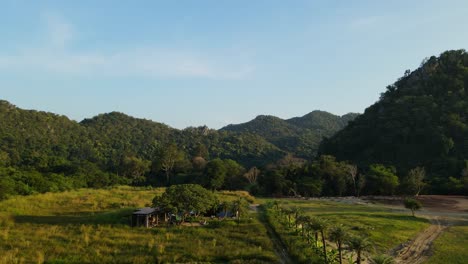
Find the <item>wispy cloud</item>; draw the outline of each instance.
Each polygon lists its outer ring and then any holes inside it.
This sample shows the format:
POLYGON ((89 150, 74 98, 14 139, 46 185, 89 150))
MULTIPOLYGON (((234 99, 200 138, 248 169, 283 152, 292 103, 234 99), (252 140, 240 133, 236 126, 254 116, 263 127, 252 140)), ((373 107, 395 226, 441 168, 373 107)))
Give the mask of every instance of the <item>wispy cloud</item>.
POLYGON ((72 25, 66 21, 63 17, 55 13, 48 12, 41 15, 42 19, 46 25, 50 44, 55 48, 64 48, 68 42, 70 42, 73 38, 74 33, 72 25))
POLYGON ((0 54, 0 68, 30 72, 48 72, 60 74, 98 75, 121 76, 135 76, 165 78, 187 78, 191 77, 213 79, 243 79, 252 74, 255 69, 249 62, 242 63, 233 55, 207 55, 191 51, 169 50, 156 47, 135 47, 131 49, 117 51, 112 53, 99 51, 92 52, 86 51, 72 51, 66 48, 75 38, 75 31, 73 26, 60 16, 48 13, 43 16, 46 25, 48 39, 46 45, 39 47, 32 47, 20 50, 13 54, 0 54))

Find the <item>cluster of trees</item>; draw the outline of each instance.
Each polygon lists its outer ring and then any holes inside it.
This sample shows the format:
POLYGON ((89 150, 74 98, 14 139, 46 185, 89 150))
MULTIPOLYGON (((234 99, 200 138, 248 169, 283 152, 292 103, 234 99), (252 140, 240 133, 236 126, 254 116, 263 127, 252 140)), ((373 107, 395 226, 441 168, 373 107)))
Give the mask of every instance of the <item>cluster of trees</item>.
POLYGON ((219 212, 224 212, 224 215, 227 215, 228 211, 233 212, 239 224, 240 219, 246 213, 248 206, 248 202, 241 197, 230 202, 226 201, 220 201, 215 193, 206 189, 199 185, 195 184, 181 184, 177 185, 174 185, 166 189, 163 195, 155 196, 152 202, 152 206, 160 208, 169 214, 176 214, 182 216, 182 222, 184 222, 188 216, 192 215, 196 218, 201 215, 205 214, 214 215, 219 212))
MULTIPOLYGON (((307 244, 312 250, 314 257, 319 257, 319 259, 313 258, 312 259, 307 258, 307 263, 338 263, 342 264, 344 259, 350 262, 360 264, 363 259, 363 254, 372 250, 372 242, 365 236, 352 235, 349 229, 341 225, 332 225, 327 219, 322 217, 305 215, 302 209, 298 207, 287 208, 279 206, 279 203, 276 201, 267 205, 267 214, 274 219, 269 220, 281 223, 281 227, 291 231, 302 238, 303 242, 307 244), (335 243, 338 254, 334 254, 335 250, 327 247, 327 243, 335 243), (345 257, 344 255, 345 251, 350 253, 354 252, 356 257, 354 258, 352 253, 345 257)), ((378 255, 370 258, 370 263, 376 264, 385 263, 389 264, 394 262, 390 256, 382 255, 378 255)), ((300 257, 297 261, 301 262, 300 257)))
POLYGON ((398 175, 395 167, 378 164, 372 164, 367 167, 362 169, 348 162, 338 161, 333 156, 323 155, 314 160, 309 162, 289 156, 287 156, 271 166, 265 168, 263 173, 258 177, 258 192, 263 195, 290 196, 349 196, 372 195, 392 195, 396 194, 417 195, 422 191, 428 189, 428 183, 424 168, 418 167, 412 169, 405 175, 398 175))
POLYGON ((428 178, 428 189, 431 193, 452 194, 466 193, 468 183, 466 165, 468 153, 468 53, 464 50, 453 50, 444 52, 438 57, 434 56, 424 60, 418 69, 411 71, 406 71, 403 77, 393 84, 387 87, 387 91, 382 94, 380 100, 368 108, 345 128, 330 138, 323 141, 320 147, 319 153, 335 156, 340 160, 348 160, 363 168, 375 163, 381 163, 387 166, 394 166, 399 173, 406 174, 416 166, 425 167, 428 178))

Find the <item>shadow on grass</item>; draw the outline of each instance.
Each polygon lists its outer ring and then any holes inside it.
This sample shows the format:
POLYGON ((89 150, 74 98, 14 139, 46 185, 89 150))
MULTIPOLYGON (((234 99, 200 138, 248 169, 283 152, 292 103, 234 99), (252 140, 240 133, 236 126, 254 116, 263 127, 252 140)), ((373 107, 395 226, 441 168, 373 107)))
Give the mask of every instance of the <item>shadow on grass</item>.
POLYGON ((58 215, 48 216, 18 215, 13 217, 16 223, 46 224, 55 225, 85 224, 129 224, 130 216, 134 209, 121 209, 117 210, 104 212, 92 213, 88 212, 80 213, 75 213, 67 215, 62 214, 58 215))
POLYGON ((359 216, 372 218, 376 218, 387 219, 405 221, 420 222, 427 223, 430 221, 425 218, 421 217, 414 217, 410 215, 392 214, 367 213, 356 212, 352 213, 322 213, 317 215, 325 217, 328 216, 341 216, 345 215, 350 216, 359 216))

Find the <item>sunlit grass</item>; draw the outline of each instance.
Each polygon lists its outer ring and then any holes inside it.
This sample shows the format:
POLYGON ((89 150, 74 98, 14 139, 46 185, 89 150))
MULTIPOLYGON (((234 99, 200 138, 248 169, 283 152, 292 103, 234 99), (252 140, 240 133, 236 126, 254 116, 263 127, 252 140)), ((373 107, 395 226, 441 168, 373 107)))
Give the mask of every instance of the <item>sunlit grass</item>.
POLYGON ((455 264, 460 264, 467 263, 468 257, 468 226, 452 226, 438 238, 434 241, 433 248, 434 251, 432 257, 426 262, 429 264, 444 264, 448 263, 455 264))
POLYGON ((286 207, 296 207, 301 208, 306 215, 313 216, 318 216, 327 220, 331 226, 341 224, 349 229, 350 234, 361 235, 367 236, 372 242, 376 253, 384 253, 411 239, 418 233, 429 226, 429 222, 427 219, 415 217, 399 212, 394 212, 383 207, 355 204, 318 200, 296 200, 280 199, 281 206, 286 207))
MULTIPOLYGON (((277 261, 271 242, 268 238, 264 227, 253 214, 238 225, 233 221, 220 221, 216 220, 205 227, 185 227, 181 226, 161 227, 150 229, 128 227, 129 215, 136 208, 150 205, 154 196, 162 193, 164 189, 138 188, 124 186, 115 188, 101 190, 85 189, 61 193, 49 193, 23 197, 19 196, 0 202, 0 263, 157 263, 194 262, 273 263, 277 261)), ((220 195, 220 200, 233 200, 236 196, 237 192, 227 192, 220 195)), ((238 195, 249 196, 244 192, 239 192, 238 195)))

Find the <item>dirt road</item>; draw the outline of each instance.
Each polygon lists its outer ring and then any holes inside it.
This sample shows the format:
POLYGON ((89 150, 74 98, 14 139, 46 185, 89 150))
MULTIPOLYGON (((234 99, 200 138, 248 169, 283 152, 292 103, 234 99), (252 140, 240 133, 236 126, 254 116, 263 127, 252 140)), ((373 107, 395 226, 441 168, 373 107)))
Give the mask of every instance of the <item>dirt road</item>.
MULTIPOLYGON (((417 198, 423 205, 423 210, 416 214, 420 217, 424 217, 430 220, 431 225, 420 233, 409 242, 402 245, 396 250, 392 250, 392 254, 395 258, 395 262, 399 264, 413 264, 424 263, 430 257, 432 248, 433 241, 450 226, 460 225, 466 225, 468 222, 468 197, 464 196, 421 195, 417 198)), ((389 197, 391 198, 382 197, 378 197, 379 202, 385 204, 395 210, 406 210, 401 207, 401 198, 389 197)), ((375 201, 377 199, 371 199, 375 201)))
POLYGON ((430 219, 432 224, 426 229, 420 233, 410 242, 406 245, 400 250, 396 252, 395 262, 401 264, 417 264, 422 263, 429 258, 432 243, 443 231, 448 225, 448 223, 440 220, 440 217, 437 216, 430 219))
MULTIPOLYGON (((389 253, 395 257, 395 263, 400 264, 414 264, 423 263, 430 258, 433 243, 449 226, 464 225, 468 225, 468 196, 423 195, 416 197, 423 205, 423 209, 417 212, 418 217, 424 217, 431 221, 430 226, 418 234, 410 241, 401 245, 389 253)), ((404 197, 388 197, 381 196, 377 197, 366 197, 362 201, 376 203, 380 206, 384 206, 395 211, 408 212, 402 205, 404 197)))

